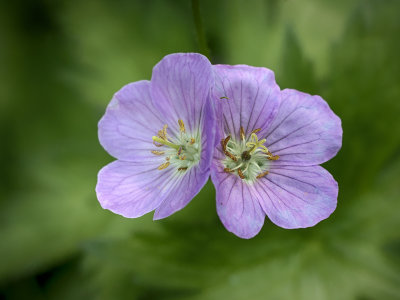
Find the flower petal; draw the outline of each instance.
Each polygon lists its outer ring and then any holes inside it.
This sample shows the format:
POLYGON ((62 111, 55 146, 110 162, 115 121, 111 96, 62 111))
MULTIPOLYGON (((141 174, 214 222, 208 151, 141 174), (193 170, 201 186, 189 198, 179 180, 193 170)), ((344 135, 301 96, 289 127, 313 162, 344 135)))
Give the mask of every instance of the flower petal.
POLYGON ((272 222, 281 227, 289 229, 310 227, 327 218, 335 210, 337 202, 338 188, 337 182, 333 178, 330 173, 320 166, 310 166, 306 167, 292 166, 276 167, 271 168, 270 173, 258 181, 254 184, 255 194, 263 209, 272 222))
POLYGON ((232 174, 225 173, 221 167, 214 166, 211 171, 211 178, 215 186, 216 190, 217 212, 222 222, 227 230, 242 238, 251 238, 258 234, 264 224, 265 214, 257 200, 253 197, 251 190, 248 185, 244 183, 240 178, 232 174))
POLYGON ((270 127, 265 136, 267 140, 266 145, 273 154, 281 156, 276 164, 285 165, 316 165, 325 162, 334 157, 341 147, 342 141, 342 132, 341 121, 332 111, 326 102, 320 96, 313 96, 294 90, 287 89, 282 92, 282 102, 277 115, 270 127))
POLYGON ((150 81, 139 81, 127 85, 117 92, 108 106, 105 114, 99 123, 99 139, 102 146, 113 156, 119 159, 127 161, 156 160, 158 161, 150 151, 156 148, 153 144, 152 137, 162 128, 165 123, 160 116, 158 111, 152 104, 150 92, 150 81))
POLYGON ((193 167, 185 173, 178 171, 171 166, 163 170, 156 169, 163 161, 161 157, 159 162, 154 161, 150 162, 146 161, 136 162, 115 161, 104 167, 98 174, 98 182, 96 188, 97 196, 102 207, 125 217, 134 218, 141 216, 156 209, 153 219, 162 219, 185 207, 201 189, 209 178, 209 169, 205 172, 199 172, 199 167, 193 167))
POLYGON ((221 115, 219 127, 225 131, 221 135, 233 135, 239 138, 240 127, 244 127, 244 132, 248 137, 252 131, 259 128, 263 129, 259 134, 262 136, 275 116, 279 105, 281 96, 279 87, 276 83, 274 74, 271 70, 264 68, 253 67, 245 65, 238 65, 234 66, 224 65, 214 65, 215 79, 215 86, 213 90, 213 99, 218 105, 218 114, 221 115))
POLYGON ((125 217, 134 218, 141 216, 157 208, 168 195, 173 192, 174 188, 172 177, 174 169, 170 168, 161 171, 156 168, 163 162, 150 162, 146 161, 138 162, 134 162, 114 161, 99 171, 96 189, 98 199, 102 207, 125 217))
POLYGON ((175 212, 183 208, 196 196, 207 181, 210 173, 208 168, 205 172, 201 172, 198 166, 190 169, 186 173, 176 180, 176 184, 173 189, 156 210, 153 219, 156 220, 160 219, 165 218, 171 215, 175 212))
POLYGON ((213 80, 212 66, 206 57, 202 55, 194 53, 179 53, 165 56, 155 67, 154 66, 151 80, 153 104, 163 113, 163 117, 174 132, 179 132, 178 121, 180 119, 184 122, 187 130, 191 133, 197 132, 202 126, 205 103, 208 101, 213 80))

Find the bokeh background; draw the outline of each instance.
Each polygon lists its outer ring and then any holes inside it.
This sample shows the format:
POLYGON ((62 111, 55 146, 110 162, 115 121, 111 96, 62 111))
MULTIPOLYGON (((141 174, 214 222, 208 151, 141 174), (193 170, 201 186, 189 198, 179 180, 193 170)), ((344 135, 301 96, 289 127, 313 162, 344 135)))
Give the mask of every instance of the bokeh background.
POLYGON ((11 299, 303 299, 400 299, 400 1, 392 0, 250 0, 200 1, 201 19, 212 63, 262 65, 274 70, 279 85, 322 96, 342 119, 344 132, 342 149, 336 157, 324 165, 339 182, 338 208, 331 217, 312 228, 297 230, 283 230, 267 220, 260 234, 251 240, 242 240, 225 230, 215 211, 215 190, 210 182, 185 209, 164 220, 152 222, 152 213, 138 219, 126 219, 100 208, 94 191, 98 169, 113 160, 100 146, 97 137, 97 124, 114 92, 129 82, 150 78, 153 67, 164 55, 175 52, 203 52, 189 0, 152 1, 114 0, 50 0, 20 1, 1 1, 0 15, 0 298, 11 299))

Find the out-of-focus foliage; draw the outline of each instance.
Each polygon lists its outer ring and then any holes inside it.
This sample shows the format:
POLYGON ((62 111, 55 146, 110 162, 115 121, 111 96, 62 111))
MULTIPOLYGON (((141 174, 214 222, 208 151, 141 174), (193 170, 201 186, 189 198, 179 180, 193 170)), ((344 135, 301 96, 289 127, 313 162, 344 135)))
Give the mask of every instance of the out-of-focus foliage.
POLYGON ((151 67, 168 53, 198 51, 189 1, 108 1, 108 0, 35 1, 9 1, 0 5, 0 246, 0 295, 7 299, 314 299, 400 299, 400 137, 400 35, 399 0, 336 1, 323 0, 215 1, 199 1, 213 63, 244 63, 273 69, 281 88, 294 88, 324 97, 342 120, 344 132, 343 147, 336 158, 324 165, 339 182, 339 206, 331 217, 313 228, 298 230, 284 230, 267 221, 259 236, 249 240, 242 240, 227 232, 219 221, 215 211, 214 189, 210 183, 185 209, 165 220, 153 222, 150 215, 137 219, 125 219, 100 208, 94 192, 97 171, 112 159, 104 151, 97 141, 97 123, 113 93, 126 83, 151 77, 151 67))

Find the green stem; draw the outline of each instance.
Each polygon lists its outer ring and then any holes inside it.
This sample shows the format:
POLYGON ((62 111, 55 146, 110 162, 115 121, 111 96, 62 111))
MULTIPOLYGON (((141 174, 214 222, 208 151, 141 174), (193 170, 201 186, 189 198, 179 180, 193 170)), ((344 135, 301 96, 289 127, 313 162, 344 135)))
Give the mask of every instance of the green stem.
POLYGON ((192 10, 196 31, 199 47, 200 53, 201 53, 206 56, 210 59, 210 51, 207 44, 207 40, 205 34, 202 23, 200 12, 199 0, 192 0, 192 10))

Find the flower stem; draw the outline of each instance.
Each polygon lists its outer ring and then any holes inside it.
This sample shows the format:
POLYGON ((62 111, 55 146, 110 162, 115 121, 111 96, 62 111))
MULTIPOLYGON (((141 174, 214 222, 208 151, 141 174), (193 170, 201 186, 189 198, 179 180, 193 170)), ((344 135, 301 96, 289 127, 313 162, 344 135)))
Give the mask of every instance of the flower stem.
POLYGON ((207 44, 207 41, 202 23, 200 12, 199 0, 192 0, 192 10, 196 31, 199 47, 200 53, 201 53, 210 59, 210 51, 207 44))

